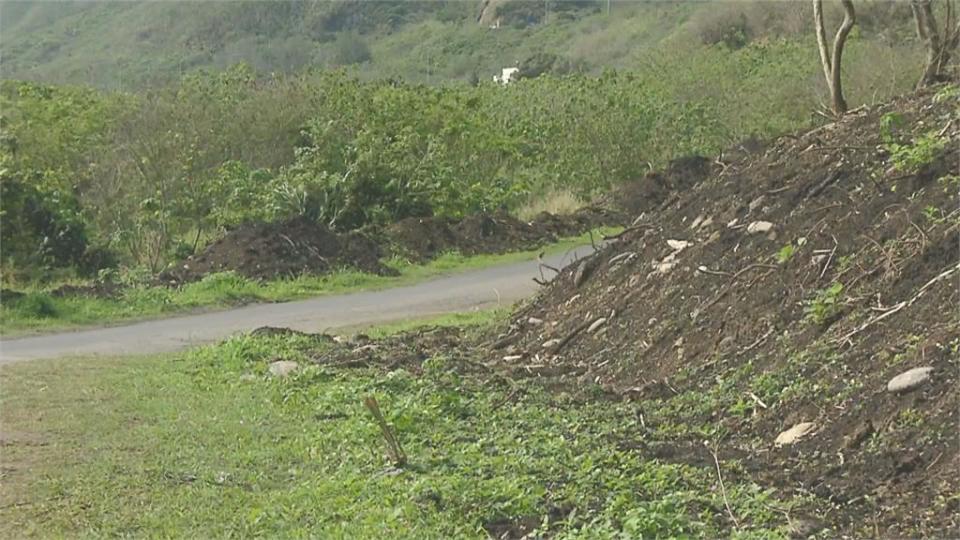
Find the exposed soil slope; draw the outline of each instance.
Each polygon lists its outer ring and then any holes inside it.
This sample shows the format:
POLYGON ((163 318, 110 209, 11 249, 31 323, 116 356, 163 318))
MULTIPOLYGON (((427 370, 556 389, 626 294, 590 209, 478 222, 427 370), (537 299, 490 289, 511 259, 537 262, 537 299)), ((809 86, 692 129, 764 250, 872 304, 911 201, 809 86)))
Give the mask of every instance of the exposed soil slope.
POLYGON ((261 279, 295 276, 304 273, 323 273, 346 267, 377 274, 386 274, 390 271, 379 262, 383 252, 377 242, 360 233, 338 234, 305 218, 295 218, 284 222, 272 223, 255 223, 239 227, 213 243, 197 256, 189 258, 161 276, 164 281, 183 282, 194 281, 209 273, 231 270, 250 278, 261 279))
POLYGON ((252 279, 270 279, 295 276, 301 274, 322 274, 343 268, 378 274, 389 274, 394 271, 381 262, 385 257, 396 254, 417 262, 427 261, 445 252, 458 251, 466 255, 492 254, 536 248, 564 236, 574 236, 599 226, 622 224, 625 219, 622 212, 597 207, 582 209, 570 215, 558 216, 543 214, 527 224, 505 213, 481 213, 458 220, 434 217, 405 219, 382 230, 367 230, 338 233, 304 218, 295 218, 284 222, 247 224, 234 229, 195 256, 188 258, 160 276, 162 281, 174 284, 198 280, 207 274, 231 270, 252 279))
POLYGON ((536 377, 565 389, 597 384, 611 394, 634 401, 648 431, 625 443, 655 458, 713 468, 713 459, 704 441, 716 446, 720 460, 740 460, 735 473, 776 489, 777 496, 809 496, 808 518, 789 516, 799 529, 828 536, 957 537, 960 472, 958 441, 960 306, 960 211, 958 207, 960 122, 958 92, 939 89, 854 112, 838 122, 803 134, 781 137, 764 150, 713 165, 708 178, 700 183, 678 180, 690 189, 670 196, 671 171, 650 175, 651 185, 637 191, 635 224, 600 253, 564 270, 536 299, 517 312, 510 327, 491 343, 496 366, 520 377, 536 377), (881 120, 902 120, 893 137, 902 146, 928 133, 941 149, 917 169, 896 168, 889 143, 881 140, 881 120), (915 367, 933 367, 931 378, 911 391, 889 392, 886 384, 896 375, 915 367), (779 433, 804 422, 811 431, 793 444, 774 445, 779 433))

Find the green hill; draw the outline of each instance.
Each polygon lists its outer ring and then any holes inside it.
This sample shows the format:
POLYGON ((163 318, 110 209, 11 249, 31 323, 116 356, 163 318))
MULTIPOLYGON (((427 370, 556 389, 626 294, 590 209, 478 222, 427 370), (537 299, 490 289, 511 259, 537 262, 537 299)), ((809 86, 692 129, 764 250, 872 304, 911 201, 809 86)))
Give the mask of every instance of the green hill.
MULTIPOLYGON (((716 2, 671 3, 634 1, 568 0, 315 1, 303 0, 288 2, 34 2, 10 1, 0 4, 0 28, 4 78, 79 84, 127 90, 177 79, 185 72, 200 68, 221 69, 243 61, 261 72, 288 72, 310 67, 350 66, 364 77, 395 77, 421 82, 488 79, 501 68, 548 55, 546 69, 597 72, 609 67, 641 70, 650 56, 664 48, 719 44, 735 49, 757 40, 809 38, 811 24, 808 3, 716 2)), ((898 39, 910 35, 909 8, 900 2, 861 2, 859 37, 884 50, 882 56, 894 60, 917 53, 915 44, 898 39)))

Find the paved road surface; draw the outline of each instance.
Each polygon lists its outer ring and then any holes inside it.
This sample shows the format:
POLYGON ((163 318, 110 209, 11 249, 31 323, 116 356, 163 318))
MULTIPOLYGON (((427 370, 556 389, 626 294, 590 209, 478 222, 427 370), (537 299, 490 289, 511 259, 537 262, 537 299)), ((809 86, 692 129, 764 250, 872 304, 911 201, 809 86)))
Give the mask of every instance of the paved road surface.
MULTIPOLYGON (((67 356, 118 355, 146 354, 174 351, 219 340, 236 333, 249 331, 262 326, 286 327, 303 331, 320 332, 337 328, 379 323, 494 306, 499 303, 506 305, 533 294, 537 286, 531 279, 539 274, 537 261, 530 261, 498 266, 437 278, 414 285, 376 291, 352 293, 284 303, 252 305, 230 310, 146 321, 120 326, 92 329, 6 340, 0 338, 0 363, 67 356)), ((591 252, 592 248, 588 246, 546 258, 546 262, 557 267, 563 266, 591 252)))

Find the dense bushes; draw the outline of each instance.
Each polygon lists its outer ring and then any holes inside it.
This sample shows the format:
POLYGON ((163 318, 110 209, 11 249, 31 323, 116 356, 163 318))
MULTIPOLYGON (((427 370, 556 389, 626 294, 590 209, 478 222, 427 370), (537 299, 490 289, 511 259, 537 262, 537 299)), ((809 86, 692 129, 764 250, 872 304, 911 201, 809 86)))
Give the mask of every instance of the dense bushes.
MULTIPOLYGON (((259 77, 243 65, 216 74, 191 74, 175 85, 134 95, 6 81, 0 88, 3 110, 0 138, 4 173, 4 270, 15 266, 74 265, 87 244, 109 247, 127 263, 157 271, 175 258, 189 254, 226 229, 248 220, 271 220, 303 215, 340 229, 387 223, 404 217, 435 214, 453 216, 484 210, 514 209, 543 194, 561 192, 584 200, 616 183, 642 177, 648 169, 684 153, 712 154, 747 137, 766 137, 805 125, 815 105, 819 66, 810 42, 776 40, 747 43, 738 49, 678 41, 636 59, 636 72, 607 72, 599 76, 547 74, 503 86, 494 84, 429 86, 390 81, 361 81, 338 71, 309 71, 293 76, 259 77), (53 249, 52 241, 72 244, 53 249)), ((878 55, 880 51, 855 39, 850 43, 851 102, 891 95, 912 84, 913 76, 899 80, 859 59, 878 55)), ((890 71, 902 71, 891 59, 890 71)))

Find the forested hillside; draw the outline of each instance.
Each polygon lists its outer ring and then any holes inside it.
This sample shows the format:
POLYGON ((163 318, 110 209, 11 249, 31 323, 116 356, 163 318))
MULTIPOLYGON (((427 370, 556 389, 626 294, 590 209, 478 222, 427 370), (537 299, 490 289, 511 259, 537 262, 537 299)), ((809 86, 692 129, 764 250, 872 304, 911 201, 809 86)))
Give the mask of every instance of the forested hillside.
MULTIPOLYGON (((524 62, 536 69, 598 73, 606 68, 646 69, 650 59, 666 54, 679 59, 693 46, 720 44, 735 49, 752 43, 811 38, 809 2, 662 2, 611 0, 533 0, 337 1, 301 0, 286 2, 4 2, 0 8, 4 77, 128 90, 178 79, 183 73, 202 68, 218 70, 243 61, 261 72, 290 72, 309 67, 347 66, 366 77, 395 77, 424 82, 489 79, 502 68, 524 62)), ((858 1, 859 21, 856 50, 883 60, 885 67, 898 67, 915 53, 909 7, 903 2, 858 1)))

